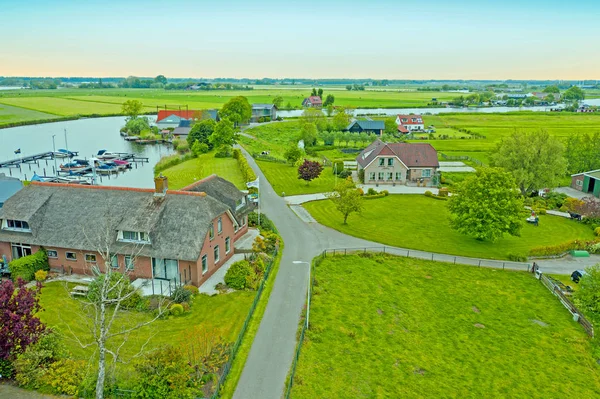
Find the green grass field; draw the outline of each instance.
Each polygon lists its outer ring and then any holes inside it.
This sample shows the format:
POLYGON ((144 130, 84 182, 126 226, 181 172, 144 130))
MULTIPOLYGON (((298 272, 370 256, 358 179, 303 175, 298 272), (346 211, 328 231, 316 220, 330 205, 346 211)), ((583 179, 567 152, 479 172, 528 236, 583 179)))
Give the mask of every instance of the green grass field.
POLYGON ((363 213, 350 215, 347 225, 343 225, 343 217, 336 211, 332 202, 328 200, 307 203, 303 205, 318 222, 347 234, 393 246, 448 254, 497 259, 507 259, 509 254, 526 255, 532 247, 557 244, 578 238, 594 239, 593 231, 585 225, 557 216, 541 215, 538 228, 526 223, 521 232, 521 237, 506 236, 493 243, 485 241, 478 241, 472 238, 458 233, 450 227, 450 214, 447 208, 447 202, 426 197, 422 195, 392 195, 383 198, 366 201, 363 213))
POLYGON ((257 161, 258 165, 266 177, 276 193, 281 196, 284 192, 286 196, 293 195, 308 194, 328 192, 332 191, 335 184, 335 176, 333 175, 331 167, 325 167, 320 177, 312 181, 307 185, 305 181, 298 178, 297 167, 286 164, 264 161, 257 161))
POLYGON ((200 156, 164 170, 161 173, 169 178, 169 188, 173 190, 177 190, 182 188, 210 175, 215 174, 235 184, 240 189, 246 189, 246 185, 236 160, 232 158, 214 158, 214 151, 200 156))
POLYGON ((0 104, 0 127, 2 124, 24 122, 28 121, 46 119, 54 119, 58 116, 50 114, 26 109, 3 104, 0 104))
MULTIPOLYGON (((189 344, 189 337, 194 335, 194 328, 203 328, 209 331, 213 330, 223 335, 226 340, 233 341, 239 332, 249 309, 255 293, 242 291, 224 295, 219 295, 211 297, 200 295, 193 299, 190 312, 178 317, 168 316, 131 334, 128 341, 120 352, 125 360, 136 354, 147 339, 152 336, 148 349, 154 348, 167 344, 180 345, 186 352, 189 344)), ((72 353, 74 358, 88 361, 95 355, 93 347, 82 349, 74 340, 69 328, 83 341, 88 342, 92 339, 91 333, 86 329, 80 311, 80 301, 70 297, 69 291, 62 282, 52 282, 46 284, 42 290, 41 299, 41 304, 44 310, 39 315, 40 319, 49 327, 56 330, 64 336, 64 342, 72 353)), ((131 311, 125 311, 116 323, 115 328, 131 326, 151 319, 151 313, 131 311)), ((125 365, 119 365, 125 370, 131 366, 125 365)), ((76 285, 72 283, 69 287, 76 285)))
POLYGON ((355 256, 326 258, 314 271, 315 283, 310 312, 310 327, 306 335, 295 376, 291 399, 393 398, 592 398, 600 396, 600 369, 592 354, 592 343, 583 330, 554 296, 530 274, 486 269, 380 255, 370 258, 355 256))

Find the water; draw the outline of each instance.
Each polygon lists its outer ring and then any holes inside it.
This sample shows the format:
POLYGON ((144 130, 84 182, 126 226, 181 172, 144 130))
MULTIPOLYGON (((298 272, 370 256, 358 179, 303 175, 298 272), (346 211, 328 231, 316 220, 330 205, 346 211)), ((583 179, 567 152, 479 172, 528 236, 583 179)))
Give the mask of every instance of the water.
MULTIPOLYGON (((111 152, 122 152, 133 153, 140 157, 150 158, 148 163, 137 163, 132 165, 132 169, 108 176, 98 176, 98 183, 102 185, 143 188, 154 188, 153 177, 153 167, 162 156, 172 154, 171 146, 157 144, 143 145, 125 141, 119 134, 119 130, 125 123, 125 117, 108 117, 104 118, 94 118, 0 129, 0 161, 18 158, 13 152, 20 148, 22 157, 53 150, 52 136, 55 135, 56 149, 66 148, 64 129, 67 130, 68 150, 80 152, 76 158, 83 159, 92 157, 101 149, 105 149, 111 152)), ((44 175, 44 167, 47 175, 53 175, 54 160, 39 160, 37 164, 23 164, 21 170, 14 168, 1 168, 0 173, 24 179, 30 179, 35 172, 39 175, 44 175)), ((64 159, 56 159, 58 166, 64 159)))

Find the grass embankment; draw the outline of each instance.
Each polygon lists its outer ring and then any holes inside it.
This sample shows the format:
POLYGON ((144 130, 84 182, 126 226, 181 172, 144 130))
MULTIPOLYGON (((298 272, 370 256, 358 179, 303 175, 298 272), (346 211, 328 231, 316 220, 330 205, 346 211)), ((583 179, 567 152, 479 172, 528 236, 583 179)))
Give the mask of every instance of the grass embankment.
POLYGON ((163 170, 161 173, 169 178, 169 188, 175 190, 180 189, 212 174, 216 174, 221 177, 233 183, 240 189, 247 189, 236 159, 230 158, 218 158, 214 157, 214 152, 210 152, 163 170))
POLYGON ((426 197, 422 195, 390 195, 390 196, 365 202, 364 210, 361 215, 353 214, 349 216, 347 225, 343 225, 343 217, 336 211, 332 202, 328 200, 307 203, 303 205, 318 222, 347 234, 388 245, 448 254, 496 259, 507 259, 509 254, 526 256, 531 248, 558 244, 575 239, 594 239, 594 234, 590 228, 582 224, 563 217, 544 215, 540 216, 539 227, 524 223, 520 237, 507 236, 494 242, 482 241, 460 234, 450 227, 450 214, 447 208, 447 202, 426 197))
POLYGON ((468 267, 414 259, 380 256, 372 258, 353 256, 328 258, 315 269, 315 285, 310 314, 310 325, 300 356, 291 397, 295 399, 312 398, 511 398, 598 397, 600 393, 600 369, 592 355, 590 339, 556 298, 530 274, 468 267))
POLYGON ((264 161, 257 161, 258 165, 277 194, 287 196, 294 195, 332 192, 335 182, 335 176, 333 175, 331 167, 325 167, 319 178, 312 181, 307 185, 305 181, 298 178, 298 168, 287 164, 264 161))
MULTIPOLYGON (((253 292, 240 291, 229 294, 210 297, 203 295, 196 296, 191 303, 190 311, 181 316, 168 316, 132 333, 120 352, 123 359, 128 360, 139 351, 148 338, 152 337, 146 348, 147 350, 168 344, 179 345, 186 353, 189 348, 189 338, 194 335, 194 328, 200 328, 209 332, 214 331, 230 342, 234 341, 241 328, 254 296, 253 292)), ((80 311, 80 300, 72 298, 64 284, 59 282, 46 283, 42 290, 41 303, 44 310, 38 316, 47 326, 60 332, 64 337, 65 343, 72 353, 74 359, 89 361, 96 356, 94 347, 83 349, 74 340, 69 328, 84 342, 92 342, 92 334, 85 328, 87 321, 80 311)), ((133 326, 138 323, 150 320, 153 315, 149 312, 123 311, 114 327, 115 331, 122 327, 133 326)), ((126 364, 119 364, 120 376, 125 379, 130 366, 126 364)), ((112 344, 119 342, 118 338, 112 344)), ((75 285, 70 283, 69 288, 75 285)))

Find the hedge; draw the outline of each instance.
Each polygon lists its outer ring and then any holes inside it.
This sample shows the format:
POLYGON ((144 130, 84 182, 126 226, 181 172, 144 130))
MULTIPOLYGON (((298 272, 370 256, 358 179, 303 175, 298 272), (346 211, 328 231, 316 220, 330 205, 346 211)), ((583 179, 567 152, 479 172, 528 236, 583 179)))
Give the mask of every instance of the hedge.
POLYGON ((257 178, 254 172, 241 152, 241 149, 234 149, 232 154, 233 158, 237 160, 242 175, 246 182, 254 181, 257 178))
POLYGON ((600 243, 600 240, 592 240, 588 241, 576 239, 571 241, 565 242, 557 245, 547 246, 543 246, 532 248, 529 253, 529 256, 549 256, 560 255, 572 250, 588 250, 588 252, 594 253, 598 251, 598 245, 596 245, 600 243))
POLYGON ((31 281, 34 279, 36 271, 42 270, 46 272, 50 270, 46 249, 42 248, 34 254, 22 257, 14 260, 9 263, 9 268, 11 272, 11 277, 14 281, 19 277, 26 281, 31 281))
POLYGON ((155 175, 169 168, 187 161, 196 157, 196 155, 192 153, 188 153, 184 155, 175 154, 167 156, 163 156, 154 167, 154 171, 155 175))

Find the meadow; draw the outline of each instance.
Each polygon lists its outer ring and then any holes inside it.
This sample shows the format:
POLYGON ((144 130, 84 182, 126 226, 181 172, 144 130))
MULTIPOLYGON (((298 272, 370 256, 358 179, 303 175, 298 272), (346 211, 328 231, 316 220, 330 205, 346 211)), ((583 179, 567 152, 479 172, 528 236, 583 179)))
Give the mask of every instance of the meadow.
POLYGON ((354 255, 327 258, 314 269, 315 284, 310 309, 310 326, 306 334, 295 375, 291 399, 330 398, 552 398, 564 397, 591 398, 600 396, 600 373, 592 352, 592 342, 559 301, 529 273, 502 271, 380 255, 366 257, 354 255))
POLYGON ((423 195, 391 195, 378 199, 365 201, 362 214, 350 214, 347 225, 343 225, 343 217, 335 208, 333 202, 328 200, 310 202, 303 205, 319 223, 350 235, 392 246, 449 254, 494 259, 508 259, 510 255, 528 256, 529 250, 535 247, 558 244, 579 238, 590 240, 594 238, 592 229, 581 223, 562 217, 541 214, 538 227, 525 223, 527 215, 523 215, 524 224, 520 237, 507 236, 494 242, 482 241, 460 234, 450 227, 450 214, 447 208, 447 202, 430 198, 423 195))
POLYGON ((56 115, 30 110, 24 108, 16 107, 4 104, 0 104, 0 126, 4 124, 14 123, 25 122, 36 120, 52 119, 56 119, 58 117, 56 115))
POLYGON ((331 167, 325 167, 322 172, 319 178, 312 181, 307 184, 304 180, 298 179, 298 168, 287 164, 257 160, 257 164, 265 175, 274 190, 278 195, 283 196, 329 192, 334 188, 335 178, 331 167))

